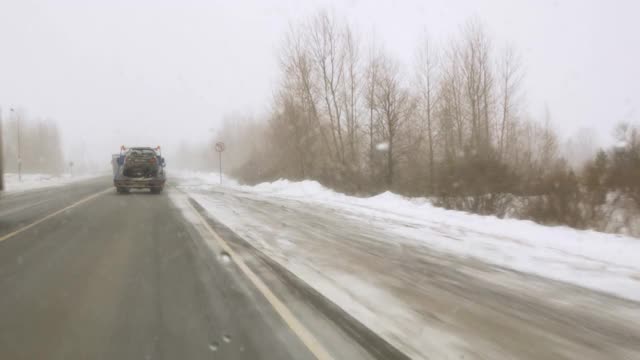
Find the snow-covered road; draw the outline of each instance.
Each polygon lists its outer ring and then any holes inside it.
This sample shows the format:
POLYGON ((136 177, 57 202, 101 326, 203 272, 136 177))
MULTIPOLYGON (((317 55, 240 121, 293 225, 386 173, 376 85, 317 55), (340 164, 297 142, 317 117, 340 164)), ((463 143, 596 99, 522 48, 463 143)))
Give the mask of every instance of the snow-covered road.
POLYGON ((284 181, 250 187, 239 186, 227 178, 225 186, 214 185, 216 176, 197 174, 182 174, 178 185, 209 211, 212 216, 294 273, 390 342, 414 358, 578 358, 631 358, 640 356, 640 265, 633 260, 638 252, 640 240, 604 234, 541 226, 529 222, 478 216, 435 208, 423 200, 407 200, 390 193, 366 200, 337 194, 312 182, 292 183, 284 181))

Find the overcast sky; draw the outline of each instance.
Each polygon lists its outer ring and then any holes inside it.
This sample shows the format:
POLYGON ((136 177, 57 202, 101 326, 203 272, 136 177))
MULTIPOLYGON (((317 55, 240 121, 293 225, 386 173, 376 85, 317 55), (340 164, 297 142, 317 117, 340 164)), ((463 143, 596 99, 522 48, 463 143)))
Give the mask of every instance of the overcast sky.
POLYGON ((613 125, 621 120, 640 122, 640 1, 544 1, 462 1, 296 1, 292 0, 248 1, 185 0, 175 1, 0 0, 0 105, 6 118, 9 106, 21 108, 31 117, 53 118, 61 125, 66 145, 73 148, 81 141, 107 153, 114 151, 123 143, 174 144, 182 140, 201 141, 229 112, 266 113, 277 78, 277 51, 287 27, 320 9, 327 9, 351 23, 363 39, 374 32, 385 48, 407 66, 411 63, 416 45, 426 29, 432 37, 443 42, 473 16, 483 22, 498 48, 511 41, 522 54, 526 68, 526 95, 529 112, 539 117, 548 104, 554 124, 564 137, 583 127, 594 128, 603 141, 607 141, 613 125))

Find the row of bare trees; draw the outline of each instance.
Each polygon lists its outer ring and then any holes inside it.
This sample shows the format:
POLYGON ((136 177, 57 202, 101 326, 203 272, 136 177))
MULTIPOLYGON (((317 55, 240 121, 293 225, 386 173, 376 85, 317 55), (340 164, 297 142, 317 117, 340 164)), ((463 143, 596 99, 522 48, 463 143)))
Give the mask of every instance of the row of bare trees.
POLYGON ((218 137, 238 139, 243 152, 237 160, 235 175, 246 182, 258 182, 280 178, 317 180, 328 186, 347 192, 365 194, 389 190, 408 195, 431 196, 438 205, 483 213, 524 217, 547 223, 560 223, 578 227, 600 226, 605 217, 599 209, 606 208, 605 195, 613 191, 640 204, 640 149, 637 132, 633 127, 621 127, 618 131, 625 146, 603 151, 591 161, 583 143, 577 149, 582 154, 579 164, 574 153, 571 164, 561 156, 564 152, 553 128, 549 109, 540 119, 531 118, 524 105, 523 60, 513 46, 496 46, 479 22, 470 21, 445 42, 425 37, 417 44, 414 59, 410 64, 402 64, 372 39, 363 42, 346 23, 325 12, 321 12, 304 22, 291 28, 284 39, 280 54, 281 82, 276 89, 271 112, 266 122, 242 121, 239 117, 227 122, 218 137))
POLYGON ((469 22, 449 42, 436 41, 426 36, 416 50, 415 61, 409 65, 401 63, 372 40, 362 41, 347 24, 326 12, 320 12, 305 22, 291 27, 284 40, 280 55, 282 81, 276 90, 264 146, 241 171, 244 178, 259 180, 272 177, 311 178, 347 191, 366 192, 388 189, 405 193, 447 196, 478 196, 493 192, 530 191, 530 187, 513 187, 523 182, 534 184, 557 159, 557 141, 547 119, 543 122, 529 119, 521 104, 523 71, 521 59, 513 47, 496 48, 479 22, 469 22))
POLYGON ((56 123, 51 120, 34 119, 26 117, 22 111, 10 113, 10 117, 5 116, 2 123, 3 147, 3 166, 5 172, 14 173, 18 172, 18 158, 21 158, 23 173, 40 173, 59 174, 63 172, 65 164, 63 155, 61 134, 56 123))

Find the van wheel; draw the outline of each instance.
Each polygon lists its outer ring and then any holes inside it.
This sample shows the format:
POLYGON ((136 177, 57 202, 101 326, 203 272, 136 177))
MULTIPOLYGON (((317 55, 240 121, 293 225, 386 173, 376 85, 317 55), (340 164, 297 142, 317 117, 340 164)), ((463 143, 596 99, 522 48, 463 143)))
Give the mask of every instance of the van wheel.
POLYGON ((151 193, 156 194, 160 194, 162 192, 163 188, 161 187, 157 188, 151 188, 151 193))
POLYGON ((125 194, 125 193, 129 193, 129 189, 127 188, 121 187, 117 187, 116 189, 118 193, 125 194))

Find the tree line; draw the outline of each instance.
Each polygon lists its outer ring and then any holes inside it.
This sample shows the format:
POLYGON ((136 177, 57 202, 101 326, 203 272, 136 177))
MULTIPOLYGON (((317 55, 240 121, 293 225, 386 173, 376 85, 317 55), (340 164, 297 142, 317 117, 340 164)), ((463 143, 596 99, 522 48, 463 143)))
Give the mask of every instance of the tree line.
MULTIPOLYGON (((327 186, 350 193, 367 194, 388 190, 407 195, 430 196, 438 205, 482 213, 504 215, 513 196, 527 200, 523 216, 541 221, 585 226, 587 214, 582 201, 594 191, 594 168, 606 172, 599 192, 616 189, 633 194, 639 183, 638 165, 638 152, 634 127, 627 126, 625 147, 600 152, 584 169, 571 166, 561 154, 559 140, 551 125, 551 116, 548 108, 542 120, 531 118, 523 104, 523 59, 513 46, 496 47, 482 25, 472 19, 444 43, 425 36, 417 46, 413 63, 406 67, 372 39, 365 43, 354 33, 349 25, 326 12, 321 12, 290 28, 283 41, 279 56, 281 79, 276 88, 266 125, 252 121, 250 149, 236 164, 234 175, 250 183, 280 178, 317 180, 327 186)), ((228 123, 220 135, 230 132, 228 123)))
POLYGON ((9 112, 10 116, 5 115, 2 122, 3 150, 3 170, 8 173, 18 173, 18 158, 21 158, 23 173, 37 173, 60 174, 65 170, 65 166, 60 132, 56 123, 51 120, 34 119, 26 117, 21 111, 16 112, 9 112))

